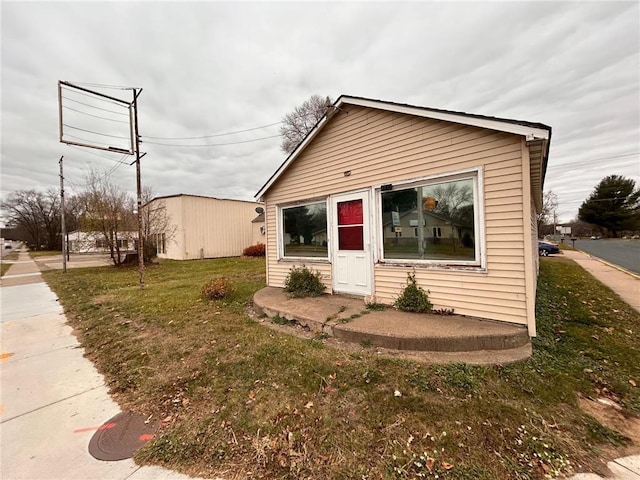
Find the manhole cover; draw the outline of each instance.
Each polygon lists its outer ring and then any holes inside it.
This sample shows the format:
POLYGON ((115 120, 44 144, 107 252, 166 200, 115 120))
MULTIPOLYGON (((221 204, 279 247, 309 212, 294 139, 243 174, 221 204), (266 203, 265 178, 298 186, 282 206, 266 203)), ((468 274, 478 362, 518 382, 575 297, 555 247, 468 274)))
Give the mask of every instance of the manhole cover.
POLYGON ((90 440, 88 448, 90 454, 95 458, 99 460, 110 461, 116 461, 131 458, 135 452, 149 440, 153 438, 157 430, 158 422, 153 422, 145 423, 147 419, 144 415, 128 412, 121 412, 103 424, 96 432, 90 440))

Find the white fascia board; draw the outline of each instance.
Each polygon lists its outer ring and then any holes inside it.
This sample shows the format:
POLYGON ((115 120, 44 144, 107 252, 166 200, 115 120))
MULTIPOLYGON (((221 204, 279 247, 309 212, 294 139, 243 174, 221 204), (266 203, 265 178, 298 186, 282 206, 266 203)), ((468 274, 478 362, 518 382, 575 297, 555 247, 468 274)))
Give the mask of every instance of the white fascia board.
POLYGON ((431 111, 407 106, 397 105, 374 101, 350 97, 343 97, 337 106, 344 104, 349 104, 372 108, 379 109, 428 118, 473 126, 525 136, 529 139, 548 139, 549 135, 548 130, 505 122, 497 120, 478 118, 461 114, 431 111))

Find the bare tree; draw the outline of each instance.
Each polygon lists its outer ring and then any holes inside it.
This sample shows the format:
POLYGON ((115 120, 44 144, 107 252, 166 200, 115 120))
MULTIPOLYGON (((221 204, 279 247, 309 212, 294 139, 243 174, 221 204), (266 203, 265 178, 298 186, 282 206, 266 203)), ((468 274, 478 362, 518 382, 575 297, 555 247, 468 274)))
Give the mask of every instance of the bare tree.
POLYGON ((128 249, 128 242, 134 238, 129 232, 136 230, 135 203, 133 199, 116 185, 108 181, 106 177, 92 170, 87 176, 87 187, 86 191, 77 196, 82 205, 82 214, 80 218, 81 230, 93 233, 98 241, 109 249, 114 265, 120 264, 123 259, 123 251, 128 249))
POLYGON ((283 117, 282 124, 280 131, 282 138, 281 149, 288 154, 293 151, 314 127, 325 114, 328 108, 333 102, 329 96, 323 97, 317 95, 313 95, 301 105, 296 107, 293 112, 289 113, 283 117))
MULTIPOLYGON (((537 224, 538 232, 541 232, 544 225, 553 224, 557 223, 557 214, 558 202, 557 195, 552 191, 546 191, 543 195, 543 202, 541 211, 537 215, 537 224)), ((556 234, 555 230, 552 234, 556 234)))
POLYGON ((177 227, 172 221, 171 217, 167 212, 165 200, 160 198, 154 200, 154 195, 151 187, 145 186, 142 192, 143 208, 142 212, 143 222, 143 241, 145 262, 157 254, 159 249, 164 251, 168 242, 172 241, 175 235, 177 227))
POLYGON ((7 224, 13 227, 18 227, 27 233, 28 243, 36 249, 44 248, 48 250, 55 250, 60 248, 60 198, 59 191, 55 189, 49 189, 44 192, 33 190, 22 190, 11 193, 7 199, 1 205, 7 224))

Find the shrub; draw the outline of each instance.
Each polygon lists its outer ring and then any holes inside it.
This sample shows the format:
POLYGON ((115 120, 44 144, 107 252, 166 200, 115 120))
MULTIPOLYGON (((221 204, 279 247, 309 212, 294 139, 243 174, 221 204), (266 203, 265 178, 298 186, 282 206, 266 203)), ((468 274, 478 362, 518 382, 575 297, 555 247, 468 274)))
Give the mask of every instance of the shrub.
POLYGON ((402 311, 420 313, 431 311, 433 305, 429 302, 427 293, 422 288, 418 286, 415 277, 415 272, 408 273, 407 284, 401 294, 396 300, 394 304, 395 307, 402 311))
POLYGON ((234 292, 234 287, 232 283, 228 278, 224 277, 219 277, 211 280, 203 286, 201 293, 206 298, 210 300, 220 300, 226 298, 234 292))
POLYGON ((244 256, 255 257, 264 257, 266 249, 265 244, 259 243, 258 244, 247 247, 243 250, 243 254, 244 256))
POLYGON ((285 280, 285 289, 294 297, 308 297, 319 296, 324 292, 325 288, 321 280, 321 273, 318 271, 313 271, 303 265, 300 267, 292 267, 285 280))

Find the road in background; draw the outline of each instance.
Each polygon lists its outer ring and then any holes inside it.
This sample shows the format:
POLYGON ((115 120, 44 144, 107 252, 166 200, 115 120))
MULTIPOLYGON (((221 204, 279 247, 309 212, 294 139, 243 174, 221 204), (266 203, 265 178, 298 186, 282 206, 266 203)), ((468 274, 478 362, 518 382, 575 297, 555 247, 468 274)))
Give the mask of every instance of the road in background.
MULTIPOLYGON (((636 239, 608 239, 588 240, 577 240, 575 243, 576 248, 582 251, 600 258, 606 261, 624 268, 635 273, 640 274, 640 240, 636 239)), ((566 242, 570 245, 572 243, 566 242)))

